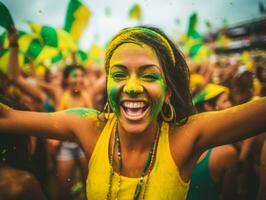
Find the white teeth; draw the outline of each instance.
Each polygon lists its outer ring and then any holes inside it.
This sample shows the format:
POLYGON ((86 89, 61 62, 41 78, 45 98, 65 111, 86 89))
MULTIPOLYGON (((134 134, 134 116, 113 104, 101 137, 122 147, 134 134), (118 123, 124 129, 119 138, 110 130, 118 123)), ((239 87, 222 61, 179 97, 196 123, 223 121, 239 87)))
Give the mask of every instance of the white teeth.
POLYGON ((127 108, 142 108, 146 105, 145 104, 144 102, 133 102, 125 101, 124 103, 123 101, 123 106, 127 108))

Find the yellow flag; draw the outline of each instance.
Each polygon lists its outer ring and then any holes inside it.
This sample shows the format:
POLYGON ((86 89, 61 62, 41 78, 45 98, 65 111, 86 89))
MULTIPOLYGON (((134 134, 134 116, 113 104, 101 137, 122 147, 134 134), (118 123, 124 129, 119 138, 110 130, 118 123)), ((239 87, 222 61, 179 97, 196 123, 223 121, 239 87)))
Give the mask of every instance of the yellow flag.
POLYGON ((72 36, 75 42, 78 42, 82 34, 86 28, 89 20, 91 16, 91 12, 87 6, 79 1, 80 0, 70 0, 67 11, 65 21, 64 30, 70 33, 72 36))
POLYGON ((142 13, 141 8, 139 4, 134 4, 129 11, 128 18, 131 19, 141 20, 142 18, 142 13))

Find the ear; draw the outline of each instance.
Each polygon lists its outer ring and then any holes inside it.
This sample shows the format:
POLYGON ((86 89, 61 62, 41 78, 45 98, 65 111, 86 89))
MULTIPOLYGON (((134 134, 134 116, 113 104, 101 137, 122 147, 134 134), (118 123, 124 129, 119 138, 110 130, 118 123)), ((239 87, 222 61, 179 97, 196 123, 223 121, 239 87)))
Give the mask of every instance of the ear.
POLYGON ((204 110, 207 111, 213 111, 214 109, 210 104, 205 102, 203 105, 204 110))
POLYGON ((172 91, 168 88, 167 87, 165 99, 165 103, 168 104, 170 103, 171 95, 172 95, 172 91))

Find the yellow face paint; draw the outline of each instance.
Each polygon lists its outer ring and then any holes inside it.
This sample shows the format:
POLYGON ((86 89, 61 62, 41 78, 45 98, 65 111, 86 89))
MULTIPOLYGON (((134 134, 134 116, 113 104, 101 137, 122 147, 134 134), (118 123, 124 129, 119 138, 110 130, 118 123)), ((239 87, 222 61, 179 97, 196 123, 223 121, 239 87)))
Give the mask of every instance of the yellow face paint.
MULTIPOLYGON (((107 57, 108 57, 107 55, 111 53, 110 52, 113 48, 115 46, 122 40, 123 40, 126 38, 130 38, 130 35, 133 35, 137 33, 148 33, 154 37, 156 37, 160 39, 163 45, 167 48, 173 63, 176 64, 175 55, 171 46, 167 39, 164 36, 157 32, 151 29, 142 27, 130 27, 132 28, 128 28, 124 29, 114 37, 106 50, 106 58, 107 57)), ((127 43, 135 43, 133 40, 135 39, 128 39, 127 43)), ((107 66, 110 64, 106 63, 105 62, 105 66, 107 66)), ((140 41, 137 42, 140 43, 140 41)), ((105 61, 108 62, 108 60, 105 61)))
POLYGON ((121 107, 121 99, 126 96, 132 99, 136 98, 139 100, 144 99, 144 101, 148 103, 150 108, 149 121, 156 119, 162 107, 166 94, 166 82, 161 68, 160 63, 156 54, 148 45, 143 45, 143 46, 129 43, 122 45, 116 49, 110 62, 110 68, 107 79, 107 88, 108 98, 111 108, 118 117, 122 116, 120 112, 123 107, 121 107))

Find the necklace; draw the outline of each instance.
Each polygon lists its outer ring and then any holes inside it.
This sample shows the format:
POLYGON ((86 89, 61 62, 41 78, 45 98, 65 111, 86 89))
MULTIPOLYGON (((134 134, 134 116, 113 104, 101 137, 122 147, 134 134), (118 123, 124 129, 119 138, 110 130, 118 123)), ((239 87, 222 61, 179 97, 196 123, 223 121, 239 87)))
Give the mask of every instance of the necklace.
MULTIPOLYGON (((154 160, 154 158, 156 150, 160 131, 160 127, 159 127, 149 152, 145 165, 138 183, 137 183, 134 194, 133 200, 138 200, 143 187, 144 186, 143 198, 144 200, 146 188, 149 180, 149 177, 154 160), (144 177, 147 172, 147 179, 144 185, 144 177)), ((110 158, 110 169, 109 180, 107 198, 105 199, 109 200, 111 199, 112 187, 114 172, 113 166, 114 160, 114 156, 115 146, 117 146, 117 160, 118 158, 117 166, 119 178, 118 185, 118 191, 116 195, 116 199, 118 199, 118 196, 120 188, 121 181, 122 161, 122 156, 120 138, 118 128, 116 123, 115 132, 115 137, 113 141, 110 158)))

